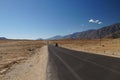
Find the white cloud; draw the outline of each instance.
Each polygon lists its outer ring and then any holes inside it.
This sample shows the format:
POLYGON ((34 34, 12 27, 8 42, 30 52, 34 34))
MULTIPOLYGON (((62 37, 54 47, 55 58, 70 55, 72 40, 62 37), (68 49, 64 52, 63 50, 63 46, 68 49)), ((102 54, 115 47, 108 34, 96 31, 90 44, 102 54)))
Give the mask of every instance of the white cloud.
POLYGON ((95 23, 99 23, 99 20, 95 20, 95 23))
POLYGON ((89 22, 94 23, 94 20, 92 19, 90 19, 89 22))
POLYGON ((101 24, 103 23, 99 20, 90 19, 89 22, 92 23, 101 24))
POLYGON ((98 24, 102 24, 102 22, 98 22, 98 24))

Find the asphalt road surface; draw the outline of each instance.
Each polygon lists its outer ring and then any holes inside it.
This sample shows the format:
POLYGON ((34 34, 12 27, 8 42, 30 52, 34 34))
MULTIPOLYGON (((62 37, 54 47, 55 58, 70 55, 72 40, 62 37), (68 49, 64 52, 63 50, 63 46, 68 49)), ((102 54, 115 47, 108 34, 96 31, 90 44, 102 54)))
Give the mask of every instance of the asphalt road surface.
POLYGON ((53 80, 120 80, 120 60, 119 58, 115 58, 106 56, 98 55, 90 53, 82 52, 75 51, 66 49, 65 48, 55 47, 51 45, 48 45, 49 54, 49 58, 52 68, 51 75, 54 74, 56 74, 50 79, 53 80))

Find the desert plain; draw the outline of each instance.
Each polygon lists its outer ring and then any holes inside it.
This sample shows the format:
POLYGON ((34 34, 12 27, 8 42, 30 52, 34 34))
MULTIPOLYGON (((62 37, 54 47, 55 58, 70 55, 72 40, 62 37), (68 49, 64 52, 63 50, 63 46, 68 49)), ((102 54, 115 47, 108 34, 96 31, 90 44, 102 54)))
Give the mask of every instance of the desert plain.
MULTIPOLYGON (((49 59, 48 54, 49 53, 46 44, 46 40, 0 40, 0 80, 46 80, 46 78, 47 72, 46 74, 47 63, 49 59)), ((120 38, 116 39, 103 39, 83 40, 70 39, 60 40, 53 40, 49 41, 48 40, 49 44, 53 45, 57 43, 58 43, 59 47, 63 47, 69 49, 86 52, 88 52, 91 54, 105 55, 108 56, 120 58, 120 38)))

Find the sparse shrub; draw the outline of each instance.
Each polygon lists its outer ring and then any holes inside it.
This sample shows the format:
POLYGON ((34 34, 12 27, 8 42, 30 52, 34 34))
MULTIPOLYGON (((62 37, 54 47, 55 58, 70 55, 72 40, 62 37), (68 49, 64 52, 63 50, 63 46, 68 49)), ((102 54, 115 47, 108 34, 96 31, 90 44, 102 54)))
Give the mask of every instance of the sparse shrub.
POLYGON ((102 47, 105 47, 105 45, 102 45, 102 47))
POLYGON ((120 32, 118 33, 116 33, 112 34, 112 37, 115 38, 120 38, 120 32))

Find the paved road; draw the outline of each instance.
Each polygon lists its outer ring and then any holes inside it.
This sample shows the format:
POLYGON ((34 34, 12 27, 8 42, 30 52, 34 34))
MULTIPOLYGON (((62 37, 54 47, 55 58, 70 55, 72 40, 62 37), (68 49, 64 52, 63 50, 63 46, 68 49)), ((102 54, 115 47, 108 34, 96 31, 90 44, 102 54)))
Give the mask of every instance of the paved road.
MULTIPOLYGON (((120 59, 118 58, 116 58, 104 56, 93 54, 82 52, 75 51, 62 48, 58 47, 55 47, 51 45, 49 45, 48 48, 49 52, 49 56, 50 62, 53 68, 52 69, 55 74, 55 76, 57 76, 59 80, 120 80, 120 59)), ((51 79, 54 80, 56 79, 51 79)), ((54 78, 53 76, 52 78, 54 78)))

